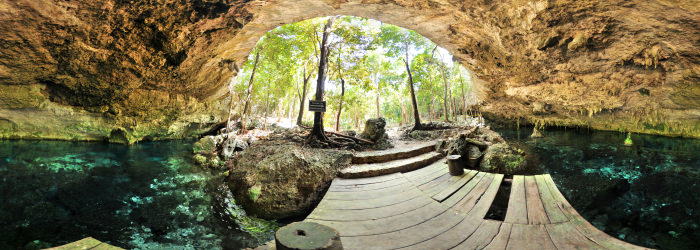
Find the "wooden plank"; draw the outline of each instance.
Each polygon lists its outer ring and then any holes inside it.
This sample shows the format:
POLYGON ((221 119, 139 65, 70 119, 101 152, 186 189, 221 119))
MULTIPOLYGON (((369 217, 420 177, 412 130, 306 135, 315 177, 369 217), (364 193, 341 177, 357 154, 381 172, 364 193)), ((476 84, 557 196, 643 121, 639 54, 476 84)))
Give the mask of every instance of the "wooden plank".
POLYGON ((556 250, 556 248, 550 239, 547 231, 544 225, 522 224, 513 224, 506 249, 512 249, 516 250, 520 249, 537 250, 556 250))
POLYGON ((512 228, 513 224, 507 223, 502 223, 500 227, 500 229, 498 233, 493 239, 484 249, 495 250, 504 250, 509 244, 509 239, 510 235, 512 232, 512 228))
POLYGON ((365 209, 326 209, 318 207, 306 218, 311 219, 333 221, 351 221, 372 220, 394 216, 398 216, 425 206, 433 202, 430 198, 420 196, 405 202, 382 207, 365 209))
POLYGON ((422 175, 415 175, 407 176, 407 175, 412 172, 406 173, 404 173, 404 174, 408 180, 416 186, 420 186, 427 183, 432 181, 442 176, 447 173, 448 173, 447 165, 443 163, 439 163, 441 167, 441 168, 435 171, 422 175))
POLYGON ((581 216, 578 213, 568 202, 557 188, 550 175, 544 175, 545 180, 552 193, 557 201, 556 203, 564 214, 568 217, 571 223, 585 236, 592 241, 604 248, 611 249, 647 249, 645 248, 628 243, 606 234, 593 226, 581 216))
POLYGON ((407 147, 397 147, 392 149, 379 151, 374 151, 360 152, 355 154, 352 159, 352 163, 354 164, 371 163, 384 162, 398 159, 407 158, 426 153, 431 152, 435 150, 435 141, 425 143, 417 144, 407 147))
POLYGON ((528 223, 527 216, 527 210, 524 177, 521 175, 517 175, 513 177, 513 182, 511 186, 511 192, 509 198, 509 202, 504 222, 509 223, 526 224, 528 223))
POLYGON ((504 174, 488 174, 493 176, 492 180, 488 188, 481 197, 476 204, 468 213, 468 215, 478 218, 484 218, 488 212, 500 188, 504 174))
POLYGON ((411 171, 403 173, 405 178, 419 178, 426 175, 443 169, 447 166, 445 162, 446 160, 443 158, 425 167, 411 171))
POLYGON ((430 204, 415 210, 403 214, 399 216, 383 218, 374 220, 356 221, 329 221, 310 219, 305 220, 329 226, 339 231, 341 235, 346 237, 355 236, 363 236, 389 233, 411 227, 420 224, 445 212, 447 210, 442 205, 436 202, 431 202, 430 204))
POLYGON ((470 170, 466 171, 465 172, 465 173, 460 176, 458 180, 450 184, 444 189, 431 197, 440 203, 456 192, 462 187, 470 180, 476 175, 476 171, 470 170))
POLYGON ((545 225, 547 231, 551 239, 555 246, 559 249, 599 249, 603 248, 583 235, 577 230, 573 224, 569 222, 564 222, 566 223, 550 224, 545 225))
POLYGON ((332 185, 359 185, 375 183, 383 182, 403 177, 400 173, 393 173, 395 174, 390 174, 386 175, 370 177, 357 179, 353 179, 335 178, 333 181, 332 185))
POLYGON ((409 189, 414 189, 415 187, 407 182, 400 185, 389 187, 383 189, 375 190, 364 191, 350 192, 327 192, 323 199, 332 200, 364 200, 371 199, 380 198, 394 194, 403 192, 409 189))
MULTIPOLYGON (((365 249, 369 248, 378 249, 394 249, 414 245, 433 238, 454 228, 457 224, 461 222, 463 218, 455 215, 448 211, 438 215, 420 224, 400 230, 388 233, 373 235, 350 237, 345 237, 341 239, 344 247, 347 249, 365 249)), ((339 234, 344 235, 342 229, 339 234)))
POLYGON ((414 187, 389 195, 382 197, 371 199, 363 200, 359 202, 355 200, 329 200, 324 197, 321 201, 317 207, 327 209, 364 209, 382 207, 400 203, 405 202, 420 196, 424 196, 424 194, 420 191, 414 187))
POLYGON ((470 217, 467 217, 458 224, 453 228, 437 236, 430 239, 401 249, 413 249, 417 250, 432 249, 449 249, 453 248, 458 245, 465 240, 471 235, 475 232, 481 223, 482 219, 470 217))
POLYGON ((534 176, 525 176, 526 205, 527 205, 528 221, 529 224, 548 224, 549 222, 545 209, 542 203, 536 181, 534 176))
POLYGON ((442 202, 442 204, 446 204, 444 205, 448 207, 453 207, 473 190, 476 185, 488 174, 484 172, 478 172, 476 176, 471 179, 470 181, 454 194, 447 199, 442 202))
POLYGON ((498 221, 490 220, 482 220, 475 232, 469 235, 467 239, 456 246, 452 249, 470 249, 468 250, 477 249, 481 249, 485 247, 490 244, 499 233, 501 229, 502 222, 498 221))
POLYGON ((416 187, 422 191, 429 190, 438 186, 450 179, 452 176, 447 172, 446 172, 442 174, 442 175, 435 179, 424 184, 420 185, 419 185, 416 187))
POLYGON ((339 176, 345 178, 363 178, 390 174, 395 173, 412 171, 429 165, 443 157, 439 152, 431 152, 425 154, 403 159, 380 163, 375 163, 352 165, 339 171, 339 176))
MULTIPOLYGON (((87 237, 80 240, 63 245, 52 248, 46 249, 49 250, 64 250, 91 249, 96 247, 100 245, 105 245, 105 247, 108 247, 109 245, 102 242, 94 238, 90 237, 87 237)), ((121 249, 121 248, 111 246, 112 248, 110 249, 121 249)))
POLYGON ((551 223, 561 223, 569 221, 566 216, 559 208, 549 187, 548 187, 543 175, 537 175, 535 177, 543 206, 544 206, 548 218, 551 223))
POLYGON ((490 185, 495 175, 490 174, 486 174, 472 190, 452 207, 455 210, 461 213, 461 214, 465 214, 472 210, 475 205, 478 201, 483 195, 486 191, 490 185))
POLYGON ((327 191, 331 192, 351 192, 364 191, 377 190, 409 183, 405 178, 397 178, 385 182, 373 183, 358 185, 333 185, 333 182, 327 191))

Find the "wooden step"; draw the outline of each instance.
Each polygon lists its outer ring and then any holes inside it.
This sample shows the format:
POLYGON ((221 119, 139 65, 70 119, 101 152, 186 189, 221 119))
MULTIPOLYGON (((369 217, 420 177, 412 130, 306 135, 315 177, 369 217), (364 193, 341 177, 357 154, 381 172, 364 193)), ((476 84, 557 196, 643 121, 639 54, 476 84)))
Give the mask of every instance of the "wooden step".
POLYGON ((391 161, 399 159, 409 158, 430 152, 435 151, 435 146, 436 142, 428 142, 426 143, 421 143, 407 147, 394 148, 389 150, 375 151, 361 152, 354 155, 352 159, 352 164, 358 164, 379 163, 391 161))
POLYGON ((115 250, 124 250, 123 248, 115 247, 91 237, 88 237, 83 239, 60 246, 46 249, 47 250, 63 250, 84 249, 92 249, 115 250))
POLYGON ((409 158, 380 163, 361 164, 353 165, 340 171, 340 178, 364 178, 390 174, 415 170, 426 166, 442 158, 442 154, 435 152, 428 152, 430 153, 423 154, 409 158))

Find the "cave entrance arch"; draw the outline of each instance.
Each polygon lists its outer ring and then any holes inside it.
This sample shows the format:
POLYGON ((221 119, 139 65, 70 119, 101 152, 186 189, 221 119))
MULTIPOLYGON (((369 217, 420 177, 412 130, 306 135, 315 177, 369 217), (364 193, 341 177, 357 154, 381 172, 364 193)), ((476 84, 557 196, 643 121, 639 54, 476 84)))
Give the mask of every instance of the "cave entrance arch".
MULTIPOLYGON (((372 19, 404 28, 413 30, 445 49, 464 66, 470 70, 477 68, 476 61, 465 53, 466 51, 460 47, 464 42, 465 37, 459 34, 465 32, 458 29, 458 19, 465 19, 465 13, 453 8, 420 8, 420 6, 403 6, 381 1, 361 0, 338 1, 299 0, 297 1, 277 1, 260 6, 252 20, 244 25, 233 37, 214 47, 213 51, 217 56, 210 59, 204 67, 214 67, 222 61, 232 61, 231 72, 225 72, 223 76, 219 77, 220 87, 210 99, 218 99, 228 94, 228 83, 231 78, 236 75, 259 39, 269 31, 280 26, 318 17, 331 16, 352 16, 372 19)), ((483 81, 479 80, 478 75, 472 72, 473 87, 477 93, 477 98, 480 98, 485 89, 483 81)), ((199 74, 211 74, 211 70, 201 70, 199 74)), ((211 79, 205 75, 196 77, 198 79, 211 79)))

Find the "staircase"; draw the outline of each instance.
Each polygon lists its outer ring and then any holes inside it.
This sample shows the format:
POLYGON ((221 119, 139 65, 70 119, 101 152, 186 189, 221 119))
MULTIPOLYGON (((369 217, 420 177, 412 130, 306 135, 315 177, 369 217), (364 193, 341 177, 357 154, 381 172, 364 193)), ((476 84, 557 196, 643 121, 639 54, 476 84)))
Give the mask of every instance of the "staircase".
POLYGON ((443 155, 435 151, 435 142, 429 142, 410 146, 381 151, 363 152, 357 154, 353 156, 352 162, 351 166, 340 171, 340 177, 346 179, 371 177, 396 173, 402 173, 412 171, 424 167, 441 159, 443 155))

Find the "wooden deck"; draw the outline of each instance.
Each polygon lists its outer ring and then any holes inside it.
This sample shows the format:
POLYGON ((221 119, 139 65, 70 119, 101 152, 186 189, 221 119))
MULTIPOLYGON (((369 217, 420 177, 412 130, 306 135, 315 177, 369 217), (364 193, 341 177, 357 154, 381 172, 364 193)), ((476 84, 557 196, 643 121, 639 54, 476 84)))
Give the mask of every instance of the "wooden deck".
POLYGON ((550 175, 520 176, 513 177, 506 215, 503 221, 484 219, 503 181, 504 175, 467 170, 462 176, 449 176, 445 161, 441 160, 426 167, 414 171, 357 179, 335 179, 322 201, 306 220, 330 226, 339 231, 344 249, 538 249, 639 249, 643 248, 618 240, 596 229, 576 212, 557 189, 550 175))
POLYGON ((100 241, 91 237, 89 237, 64 245, 47 249, 48 250, 124 250, 124 249, 107 244, 100 241))

